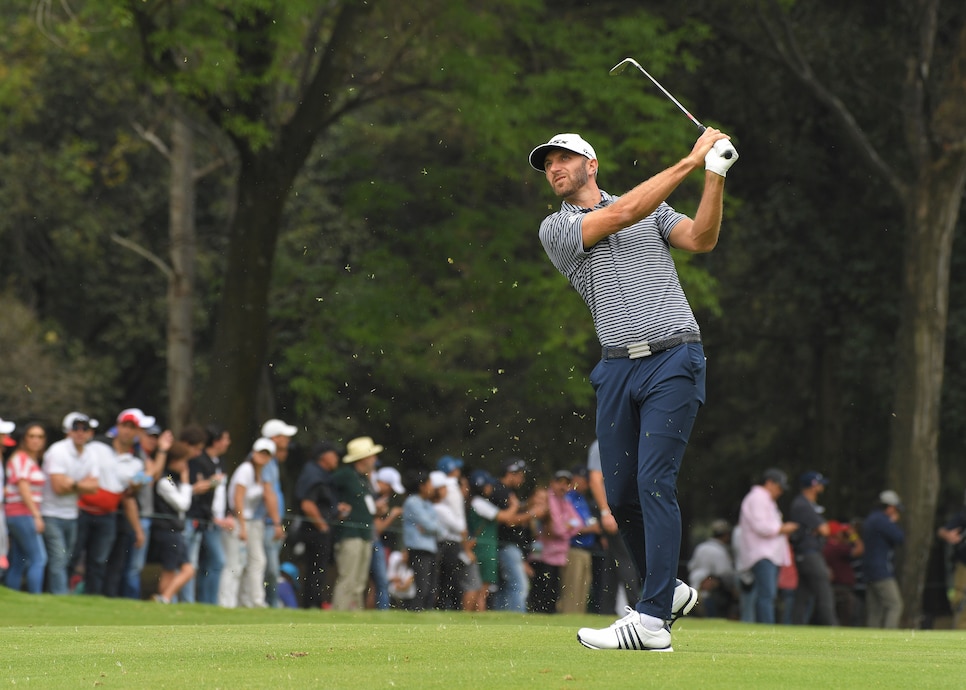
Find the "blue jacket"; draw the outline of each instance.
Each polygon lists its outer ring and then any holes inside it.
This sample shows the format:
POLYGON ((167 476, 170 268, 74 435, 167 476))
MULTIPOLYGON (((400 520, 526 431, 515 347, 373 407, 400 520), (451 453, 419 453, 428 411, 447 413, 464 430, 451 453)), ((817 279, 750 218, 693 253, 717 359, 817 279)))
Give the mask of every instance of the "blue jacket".
POLYGON ((868 583, 873 583, 895 577, 894 562, 894 548, 904 543, 904 531, 881 510, 876 510, 869 514, 863 525, 862 538, 864 543, 863 572, 864 579, 868 583))

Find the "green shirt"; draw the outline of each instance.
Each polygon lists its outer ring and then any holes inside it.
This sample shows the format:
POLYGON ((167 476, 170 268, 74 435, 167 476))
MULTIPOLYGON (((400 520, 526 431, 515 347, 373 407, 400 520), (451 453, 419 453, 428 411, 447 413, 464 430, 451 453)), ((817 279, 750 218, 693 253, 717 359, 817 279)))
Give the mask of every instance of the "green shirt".
POLYGON ((351 512, 339 522, 336 532, 336 539, 359 538, 372 541, 374 537, 373 520, 375 505, 368 477, 358 472, 351 464, 340 467, 331 477, 338 501, 351 505, 351 512))

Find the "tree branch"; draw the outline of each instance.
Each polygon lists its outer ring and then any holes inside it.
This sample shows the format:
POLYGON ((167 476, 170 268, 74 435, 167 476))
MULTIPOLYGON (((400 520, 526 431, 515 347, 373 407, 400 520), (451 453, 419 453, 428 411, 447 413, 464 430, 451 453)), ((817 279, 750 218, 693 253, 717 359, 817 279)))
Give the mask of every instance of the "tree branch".
POLYGON ((113 232, 110 237, 112 241, 141 256, 155 265, 165 275, 166 279, 171 280, 174 278, 174 272, 162 259, 152 252, 137 243, 122 237, 113 232))
MULTIPOLYGON (((762 25, 782 59, 796 77, 808 87, 819 101, 826 104, 843 125, 847 134, 870 165, 900 196, 905 197, 908 193, 908 185, 882 157, 869 140, 847 106, 819 80, 795 38, 785 13, 778 9, 775 13, 779 17, 780 27, 776 26, 760 7, 758 15, 762 25)), ((773 0, 769 4, 776 5, 773 0)))

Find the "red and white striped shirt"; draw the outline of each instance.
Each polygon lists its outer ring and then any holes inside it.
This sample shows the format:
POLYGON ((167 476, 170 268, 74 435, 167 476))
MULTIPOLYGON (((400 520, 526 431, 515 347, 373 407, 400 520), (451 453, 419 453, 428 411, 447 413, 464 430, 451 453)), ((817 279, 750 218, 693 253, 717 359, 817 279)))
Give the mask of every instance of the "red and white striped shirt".
POLYGON ((21 496, 19 482, 26 479, 29 483, 31 496, 38 509, 42 501, 42 492, 45 481, 44 475, 40 467, 29 455, 22 451, 18 451, 8 459, 6 470, 6 485, 4 489, 5 503, 5 512, 7 516, 31 516, 32 514, 21 496))

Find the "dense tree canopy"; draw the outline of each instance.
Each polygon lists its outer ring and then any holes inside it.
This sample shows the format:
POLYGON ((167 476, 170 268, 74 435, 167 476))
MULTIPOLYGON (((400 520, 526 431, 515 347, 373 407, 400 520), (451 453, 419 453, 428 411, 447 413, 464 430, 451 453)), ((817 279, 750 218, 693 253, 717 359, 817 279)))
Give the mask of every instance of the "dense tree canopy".
MULTIPOLYGON (((262 418, 278 415, 300 425, 299 444, 371 434, 387 447, 388 462, 417 465, 449 452, 491 469, 510 453, 533 460, 539 477, 583 460, 596 420, 587 375, 599 353, 587 309, 545 258, 536 236, 539 220, 557 201, 525 160, 530 148, 559 131, 580 131, 596 145, 603 188, 617 194, 684 155, 696 132, 643 77, 607 73, 628 54, 638 59, 702 120, 731 132, 742 157, 728 178, 725 227, 718 248, 709 255, 679 258, 679 268, 703 331, 709 362, 709 402, 699 417, 680 483, 681 504, 693 526, 717 516, 733 518, 742 495, 766 466, 821 470, 833 478, 824 500, 837 518, 860 517, 895 473, 897 393, 911 351, 900 327, 908 317, 909 205, 826 97, 806 85, 801 64, 854 115, 855 125, 896 176, 907 180, 929 160, 961 151, 966 122, 962 3, 688 3, 597 3, 512 0, 425 3, 144 1, 37 2, 29 13, 21 2, 0 1, 6 31, 0 38, 0 226, 4 343, 22 364, 3 372, 3 418, 39 416, 53 426, 71 407, 105 418, 131 404, 166 417, 165 276, 144 255, 168 256, 169 165, 150 142, 170 140, 175 101, 194 123, 197 164, 224 163, 197 183, 194 421, 228 421, 242 451, 262 418), (910 22, 934 5, 936 30, 930 79, 909 82, 910 22), (925 153, 910 150, 902 84, 922 82, 927 104, 937 104, 925 153)), ((966 433, 966 398, 961 391, 966 290, 963 249, 949 237, 948 330, 936 336, 946 345, 934 459, 942 478, 935 520, 966 484, 959 460, 966 433)), ((697 178, 669 201, 691 212, 699 191, 697 178)))

